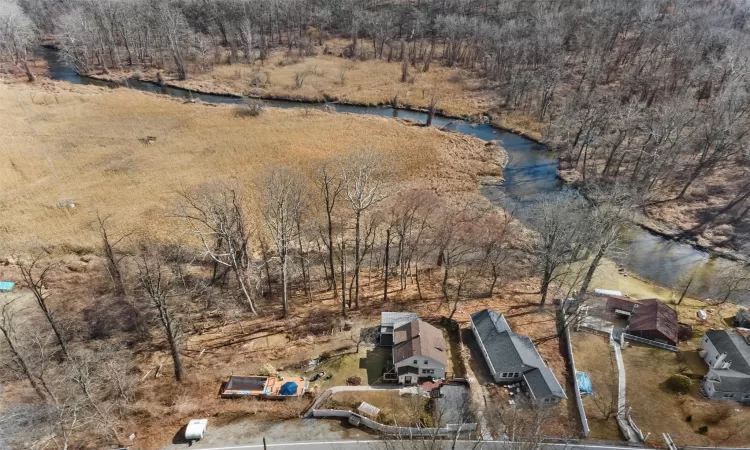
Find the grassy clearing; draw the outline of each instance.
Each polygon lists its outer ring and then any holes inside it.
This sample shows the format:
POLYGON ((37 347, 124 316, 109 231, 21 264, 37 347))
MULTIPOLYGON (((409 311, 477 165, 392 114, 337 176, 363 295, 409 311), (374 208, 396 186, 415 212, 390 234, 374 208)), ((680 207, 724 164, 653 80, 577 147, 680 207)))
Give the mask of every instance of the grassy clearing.
MULTIPOLYGON (((193 73, 187 81, 179 81, 174 77, 166 76, 168 84, 198 91, 224 94, 272 97, 309 101, 335 100, 360 104, 392 104, 396 96, 400 106, 427 109, 433 94, 438 98, 437 108, 446 114, 454 116, 475 116, 493 110, 500 101, 485 80, 478 78, 465 70, 432 64, 428 72, 422 72, 422 66, 409 68, 409 81, 401 83, 401 63, 396 61, 374 60, 360 61, 347 59, 337 56, 349 42, 334 40, 326 43, 332 54, 323 54, 323 48, 319 46, 317 55, 302 58, 288 56, 285 50, 274 51, 265 63, 217 65, 208 73, 193 73), (298 87, 295 78, 296 74, 302 74, 302 85, 298 87)), ((513 112, 503 112, 492 116, 496 125, 524 132, 537 139, 541 139, 541 126, 535 119, 513 112)), ((96 76, 108 79, 122 79, 133 75, 133 71, 127 70, 123 72, 96 76)), ((153 81, 157 80, 157 70, 136 70, 143 79, 153 81)))
POLYGON ((613 351, 605 337, 583 332, 573 332, 571 337, 577 370, 588 374, 592 382, 594 396, 583 396, 583 402, 591 432, 589 437, 593 439, 614 440, 621 440, 622 438, 614 416, 610 414, 613 410, 616 415, 617 389, 618 375, 613 351))
POLYGON ((645 433, 650 432, 655 439, 664 432, 670 433, 678 445, 742 446, 750 442, 750 429, 745 425, 750 418, 750 407, 743 407, 734 402, 709 401, 699 394, 699 381, 694 379, 693 392, 682 396, 671 391, 665 385, 665 381, 672 375, 690 369, 698 379, 705 371, 705 365, 701 366, 696 352, 674 353, 651 347, 630 345, 623 350, 627 381, 627 397, 635 422, 645 433), (698 433, 699 428, 704 425, 708 427, 708 432, 703 434, 698 433))
POLYGON ((168 214, 175 192, 214 179, 231 179, 251 193, 260 174, 271 165, 285 165, 308 172, 316 162, 369 145, 382 152, 400 188, 416 184, 443 192, 470 192, 476 196, 476 174, 492 167, 499 171, 496 152, 487 151, 479 140, 434 129, 409 126, 392 119, 328 113, 319 111, 269 109, 257 118, 236 117, 234 107, 184 104, 175 100, 124 89, 111 90, 46 82, 31 86, 24 84, 0 84, 0 120, 4 144, 0 160, 0 207, 4 212, 0 225, 8 238, 3 244, 17 252, 28 246, 56 246, 66 252, 89 248, 99 239, 90 226, 97 212, 114 214, 115 234, 137 229, 141 235, 156 237, 180 236, 168 214), (146 145, 139 140, 152 135, 157 141, 146 145), (76 207, 63 206, 68 202, 76 207))

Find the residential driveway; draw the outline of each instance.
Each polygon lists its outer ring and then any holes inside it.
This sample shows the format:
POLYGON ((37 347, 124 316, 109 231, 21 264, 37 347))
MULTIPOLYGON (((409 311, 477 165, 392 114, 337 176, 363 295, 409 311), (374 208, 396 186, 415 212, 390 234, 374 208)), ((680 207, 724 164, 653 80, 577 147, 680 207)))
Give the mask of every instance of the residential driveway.
POLYGON ((435 415, 436 420, 440 426, 444 426, 448 424, 454 424, 469 423, 474 421, 471 411, 470 396, 470 392, 468 387, 463 385, 442 385, 440 388, 441 397, 436 399, 436 408, 435 415))
MULTIPOLYGON (((184 442, 184 435, 175 437, 172 444, 163 448, 163 450, 201 449, 253 444, 262 444, 264 436, 268 444, 283 442, 306 441, 324 441, 358 439, 373 439, 371 435, 362 430, 337 420, 298 419, 278 423, 256 422, 249 421, 225 425, 220 427, 211 427, 210 421, 205 437, 191 446, 184 442)), ((184 433, 184 428, 180 431, 184 433)))

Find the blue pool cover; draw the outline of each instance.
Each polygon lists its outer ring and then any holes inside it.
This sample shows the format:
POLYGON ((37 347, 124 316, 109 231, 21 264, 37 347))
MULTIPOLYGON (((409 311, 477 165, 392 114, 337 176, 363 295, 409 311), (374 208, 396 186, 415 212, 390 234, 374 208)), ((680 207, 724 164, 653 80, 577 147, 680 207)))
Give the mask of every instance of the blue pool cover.
POLYGON ((282 385, 279 392, 280 395, 295 395, 297 391, 298 387, 297 383, 290 381, 282 385))
POLYGON ((588 375, 584 372, 576 371, 576 376, 579 387, 579 391, 586 394, 593 395, 592 383, 588 375))
POLYGON ((10 282, 0 281, 0 292, 8 292, 12 290, 15 284, 14 282, 10 282))

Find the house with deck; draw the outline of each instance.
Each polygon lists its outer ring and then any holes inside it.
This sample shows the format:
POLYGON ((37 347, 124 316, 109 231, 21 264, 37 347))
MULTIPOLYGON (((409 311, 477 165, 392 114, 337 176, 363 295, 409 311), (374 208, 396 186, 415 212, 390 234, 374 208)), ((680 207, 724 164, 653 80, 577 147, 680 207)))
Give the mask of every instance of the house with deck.
POLYGON ((744 403, 750 403, 750 344, 749 339, 733 331, 721 330, 713 330, 707 332, 701 341, 699 348, 699 354, 708 366, 708 371, 701 384, 701 391, 707 397, 714 400, 732 400, 744 403))
POLYGON ((557 404, 563 399, 567 398, 566 394, 551 370, 547 366, 535 347, 530 338, 514 333, 501 313, 488 309, 471 314, 471 328, 495 382, 501 384, 523 383, 532 401, 542 404, 557 404))
POLYGON ((419 319, 415 319, 396 328, 393 333, 393 363, 399 383, 408 385, 417 384, 420 378, 441 379, 445 378, 447 359, 447 353, 446 342, 441 330, 419 319))

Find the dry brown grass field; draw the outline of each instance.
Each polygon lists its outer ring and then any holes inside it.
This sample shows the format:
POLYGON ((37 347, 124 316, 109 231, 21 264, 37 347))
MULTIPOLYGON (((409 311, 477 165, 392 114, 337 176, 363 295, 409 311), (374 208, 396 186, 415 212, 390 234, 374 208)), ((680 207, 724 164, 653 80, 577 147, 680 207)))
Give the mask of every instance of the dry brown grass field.
POLYGON ((644 433, 650 433, 655 440, 663 433, 669 433, 678 445, 731 446, 738 447, 745 446, 750 440, 750 429, 747 425, 750 415, 750 407, 742 406, 735 402, 709 401, 699 394, 699 380, 694 380, 693 390, 690 394, 681 395, 673 392, 664 385, 669 376, 688 370, 697 376, 705 373, 706 367, 699 358, 695 350, 675 353, 652 347, 636 345, 630 345, 623 350, 623 357, 626 370, 627 388, 627 404, 632 407, 632 417, 644 433), (709 429, 704 435, 698 432, 699 428, 705 425, 709 429))
POLYGON ((90 225, 97 212, 113 215, 119 231, 138 228, 144 234, 156 237, 175 234, 168 215, 175 192, 215 179, 232 179, 250 192, 264 169, 278 164, 308 172, 318 162, 368 145, 381 153, 394 178, 394 188, 417 185, 443 192, 465 192, 476 196, 476 173, 500 175, 498 152, 489 150, 477 139, 428 128, 413 126, 391 119, 329 113, 318 110, 290 110, 268 109, 259 117, 239 117, 235 107, 182 103, 176 100, 124 89, 111 90, 49 82, 30 85, 22 83, 0 84, 0 120, 3 145, 0 155, 0 207, 4 212, 0 224, 5 236, 3 251, 19 251, 28 246, 57 246, 67 251, 90 246, 97 238, 90 225), (157 138, 152 144, 140 141, 148 136, 157 138), (75 207, 63 206, 70 201, 75 207))
MULTIPOLYGON (((447 67, 434 63, 427 72, 421 72, 422 66, 409 68, 409 81, 401 83, 401 63, 382 60, 357 61, 338 56, 349 41, 326 41, 331 54, 324 54, 319 46, 316 55, 307 57, 287 56, 287 51, 279 50, 273 52, 265 63, 216 65, 208 73, 192 73, 187 81, 180 81, 170 75, 164 76, 168 84, 203 92, 237 95, 247 95, 319 102, 329 100, 361 104, 391 104, 397 95, 401 106, 422 109, 427 108, 433 95, 437 98, 437 109, 451 116, 477 116, 495 109, 498 102, 497 95, 485 81, 465 70, 447 67), (295 77, 299 73, 305 78, 298 88, 295 77)), ((505 111, 491 115, 494 123, 502 127, 522 132, 541 140, 541 126, 535 120, 518 113, 505 111)), ((120 79, 130 77, 136 72, 145 80, 156 81, 157 69, 126 70, 94 76, 104 79, 120 79)))

